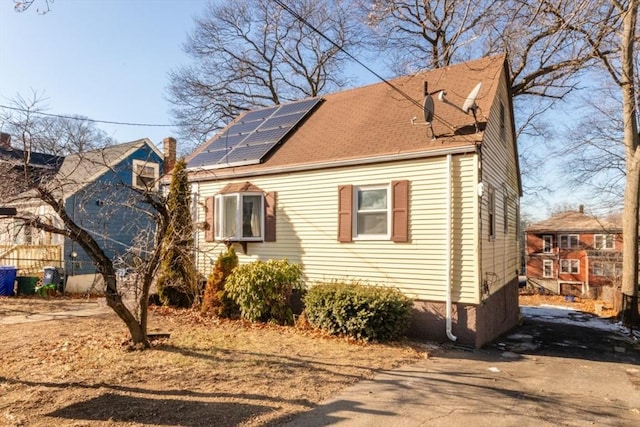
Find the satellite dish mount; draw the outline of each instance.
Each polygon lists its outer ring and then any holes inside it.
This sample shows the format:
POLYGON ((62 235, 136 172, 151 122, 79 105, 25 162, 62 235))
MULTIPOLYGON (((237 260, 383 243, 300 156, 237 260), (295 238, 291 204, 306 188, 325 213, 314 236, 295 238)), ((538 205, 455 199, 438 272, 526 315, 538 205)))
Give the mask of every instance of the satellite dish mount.
POLYGON ((439 92, 438 97, 439 101, 447 103, 457 108, 466 114, 468 114, 470 110, 474 119, 475 129, 477 133, 479 131, 479 127, 477 119, 477 113, 478 107, 475 101, 476 101, 478 95, 482 85, 481 81, 471 90, 461 108, 457 107, 446 99, 446 92, 443 90, 439 92))
MULTIPOLYGON (((428 82, 424 81, 424 92, 423 111, 425 123, 423 123, 429 127, 431 134, 431 139, 435 141, 436 137, 433 129, 432 122, 434 117, 435 109, 435 105, 432 97, 428 91, 428 82)), ((417 125, 415 116, 411 121, 412 125, 417 125)))

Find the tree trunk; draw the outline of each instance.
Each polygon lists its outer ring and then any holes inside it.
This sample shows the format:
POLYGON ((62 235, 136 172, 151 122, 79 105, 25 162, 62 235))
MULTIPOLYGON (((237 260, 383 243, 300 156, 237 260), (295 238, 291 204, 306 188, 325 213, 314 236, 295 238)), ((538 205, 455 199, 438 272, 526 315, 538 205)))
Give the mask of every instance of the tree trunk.
MULTIPOLYGON (((130 333, 133 347, 151 348, 147 335, 146 324, 146 309, 140 309, 145 312, 145 316, 138 321, 128 308, 124 304, 122 297, 117 290, 115 274, 103 274, 106 286, 106 300, 109 307, 113 309, 116 314, 124 321, 130 333)), ((144 305, 146 308, 146 300, 144 305)))
POLYGON ((623 233, 623 264, 622 289, 622 303, 621 320, 626 326, 631 326, 638 321, 638 240, 640 181, 640 137, 638 133, 636 114, 637 103, 635 98, 634 75, 634 47, 638 9, 637 0, 630 0, 623 21, 623 26, 621 38, 621 65, 622 69, 621 82, 623 109, 624 140, 626 160, 626 182, 624 200, 623 233))

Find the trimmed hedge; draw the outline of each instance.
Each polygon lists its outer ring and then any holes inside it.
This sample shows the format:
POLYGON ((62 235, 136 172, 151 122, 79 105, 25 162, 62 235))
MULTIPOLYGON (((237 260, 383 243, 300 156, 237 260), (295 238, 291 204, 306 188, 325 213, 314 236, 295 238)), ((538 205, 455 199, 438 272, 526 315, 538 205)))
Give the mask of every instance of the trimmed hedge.
POLYGON ((409 326, 411 319, 412 300, 394 288, 375 286, 368 286, 355 283, 336 283, 314 285, 308 290, 304 299, 305 305, 305 313, 309 322, 314 326, 336 335, 345 335, 367 341, 371 340, 384 341, 396 340, 404 336, 409 326))
POLYGON ((293 290, 303 290, 303 285, 301 279, 302 271, 299 265, 290 263, 286 259, 280 260, 256 261, 252 263, 239 266, 228 276, 225 285, 225 290, 228 296, 236 302, 240 308, 241 316, 249 321, 272 322, 280 324, 293 324, 293 315, 290 300, 293 290))

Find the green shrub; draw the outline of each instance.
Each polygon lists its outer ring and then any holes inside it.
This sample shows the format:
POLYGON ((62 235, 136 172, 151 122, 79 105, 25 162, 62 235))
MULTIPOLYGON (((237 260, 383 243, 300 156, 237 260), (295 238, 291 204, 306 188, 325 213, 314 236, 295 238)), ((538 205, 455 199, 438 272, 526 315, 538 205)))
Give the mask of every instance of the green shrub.
POLYGON ((233 247, 229 247, 226 251, 220 253, 214 265, 213 270, 206 283, 201 309, 202 313, 223 317, 235 317, 239 312, 239 307, 235 303, 228 295, 224 288, 227 278, 238 265, 238 257, 233 247))
POLYGON ((290 263, 286 260, 280 260, 258 261, 237 267, 226 280, 225 289, 229 297, 233 299, 240 307, 241 316, 249 321, 275 322, 279 324, 293 324, 293 319, 290 298, 294 289, 303 289, 301 279, 302 271, 299 265, 290 263))
POLYGON ((304 300, 306 317, 311 325, 336 335, 345 335, 364 340, 386 341, 399 339, 406 333, 411 319, 412 300, 396 289, 392 288, 376 286, 367 286, 355 283, 337 283, 313 285, 307 292, 304 300))

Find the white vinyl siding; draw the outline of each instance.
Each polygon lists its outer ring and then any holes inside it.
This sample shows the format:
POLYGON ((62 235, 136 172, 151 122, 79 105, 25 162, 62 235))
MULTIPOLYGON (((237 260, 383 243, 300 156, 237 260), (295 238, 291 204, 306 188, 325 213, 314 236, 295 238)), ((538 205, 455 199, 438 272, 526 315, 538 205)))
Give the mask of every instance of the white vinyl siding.
POLYGON ((482 295, 483 300, 496 292, 507 283, 517 280, 517 272, 520 268, 519 242, 517 233, 518 227, 508 225, 517 223, 519 210, 519 194, 516 144, 514 140, 512 118, 509 112, 509 87, 504 80, 500 80, 495 100, 488 114, 488 120, 482 140, 479 179, 483 189, 479 198, 480 208, 479 226, 482 234, 480 241, 480 250, 482 261, 479 274, 485 285, 487 292, 482 295), (501 114, 501 104, 503 105, 505 114, 501 114), (502 229, 506 232, 496 232, 502 229), (489 237, 493 231, 493 238, 489 237))
MULTIPOLYGON (((447 236, 446 204, 447 157, 314 171, 259 177, 241 178, 235 181, 248 181, 265 191, 277 191, 276 242, 249 242, 246 256, 236 247, 242 264, 256 260, 288 258, 292 262, 303 263, 305 280, 310 284, 333 280, 356 280, 366 283, 395 286, 411 297, 426 300, 445 301, 446 251, 451 244, 452 254, 452 295, 455 302, 479 303, 479 282, 477 271, 478 238, 477 223, 477 164, 475 154, 452 157, 452 234, 447 236), (345 244, 337 241, 338 215, 338 202, 336 187, 351 183, 354 187, 405 179, 410 181, 409 208, 409 242, 397 243, 387 240, 359 240, 345 244)), ((204 233, 199 233, 199 270, 207 276, 218 254, 225 246, 204 242, 204 233)), ((203 182, 199 184, 200 200, 215 194, 231 181, 203 182)), ((204 219, 204 209, 201 205, 198 218, 204 219)))

